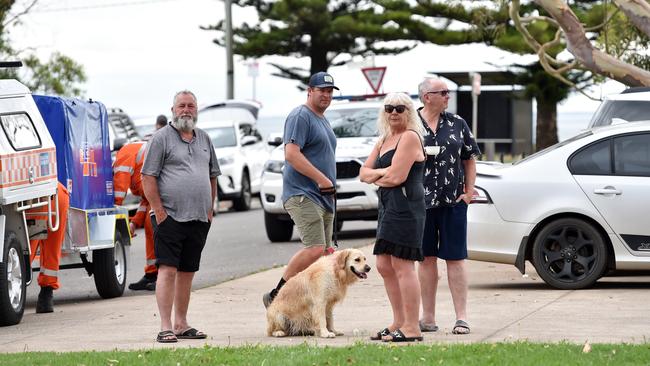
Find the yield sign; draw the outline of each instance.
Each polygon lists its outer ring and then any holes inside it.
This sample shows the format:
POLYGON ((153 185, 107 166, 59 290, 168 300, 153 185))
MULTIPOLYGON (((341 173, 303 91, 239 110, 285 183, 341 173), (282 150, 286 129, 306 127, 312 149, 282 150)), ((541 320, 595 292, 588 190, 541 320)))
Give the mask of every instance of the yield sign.
POLYGON ((362 68, 361 70, 373 90, 375 94, 377 94, 381 86, 386 69, 386 67, 368 67, 366 68, 362 68))

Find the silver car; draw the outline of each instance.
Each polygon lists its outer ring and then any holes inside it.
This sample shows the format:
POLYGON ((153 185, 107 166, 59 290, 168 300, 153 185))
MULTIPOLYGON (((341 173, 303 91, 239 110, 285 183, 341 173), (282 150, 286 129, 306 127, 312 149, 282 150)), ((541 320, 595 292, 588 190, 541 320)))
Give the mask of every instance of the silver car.
POLYGON ((560 289, 576 289, 591 286, 610 270, 650 270, 650 121, 616 125, 589 130, 512 164, 478 164, 475 198, 468 212, 468 246, 470 259, 514 265, 524 274, 526 260, 531 261, 539 275, 547 284, 560 289))

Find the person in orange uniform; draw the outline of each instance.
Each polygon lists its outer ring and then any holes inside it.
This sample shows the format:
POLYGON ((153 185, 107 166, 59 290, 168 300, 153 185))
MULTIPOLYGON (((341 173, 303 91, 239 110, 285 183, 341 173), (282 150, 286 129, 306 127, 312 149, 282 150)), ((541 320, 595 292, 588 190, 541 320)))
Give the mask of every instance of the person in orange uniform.
POLYGON ((136 228, 144 227, 145 233, 146 262, 144 268, 145 274, 139 281, 129 284, 129 289, 134 290, 155 290, 155 284, 157 277, 157 269, 155 265, 155 256, 153 244, 153 229, 150 220, 146 220, 147 213, 150 209, 149 204, 144 194, 141 181, 141 170, 146 148, 146 141, 137 141, 126 144, 118 152, 113 167, 113 179, 115 202, 116 206, 122 204, 129 188, 133 194, 141 197, 140 203, 135 215, 130 218, 130 232, 134 233, 136 228))
MULTIPOLYGON (((66 230, 69 204, 69 194, 66 188, 59 182, 57 182, 57 202, 58 200, 59 225, 57 231, 51 231, 48 225, 47 236, 45 239, 30 240, 31 253, 30 262, 33 262, 36 255, 37 248, 41 247, 39 260, 40 272, 38 278, 38 283, 41 288, 38 297, 36 308, 36 313, 49 313, 53 312, 53 290, 59 289, 58 273, 61 254, 61 248, 63 243, 66 230)), ((39 220, 48 220, 47 215, 47 206, 29 210, 30 217, 39 220), (34 217, 33 214, 39 214, 34 217)), ((51 202, 52 211, 56 203, 51 202)))
MULTIPOLYGON (((157 278, 157 268, 155 264, 156 259, 154 249, 153 232, 153 228, 147 214, 150 210, 150 206, 144 194, 141 181, 141 170, 146 149, 146 141, 129 142, 118 151, 113 167, 113 178, 115 202, 118 206, 122 204, 129 188, 133 194, 142 197, 135 215, 130 218, 130 232, 134 233, 136 228, 145 228, 145 235, 146 261, 144 269, 145 274, 139 281, 129 284, 129 289, 134 290, 147 290, 154 291, 157 278)), ((156 130, 163 127, 167 124, 166 116, 162 115, 157 117, 156 126, 156 130)))

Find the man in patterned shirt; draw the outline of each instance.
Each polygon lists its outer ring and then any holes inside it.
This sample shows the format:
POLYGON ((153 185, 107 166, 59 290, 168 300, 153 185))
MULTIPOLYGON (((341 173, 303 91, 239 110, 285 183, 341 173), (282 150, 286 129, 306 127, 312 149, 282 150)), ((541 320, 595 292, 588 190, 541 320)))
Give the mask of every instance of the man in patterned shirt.
POLYGON ((424 260, 419 267, 419 273, 423 310, 420 326, 422 331, 434 331, 438 330, 435 320, 435 301, 439 276, 437 265, 438 258, 445 260, 447 265, 448 281, 454 305, 456 320, 452 330, 453 334, 468 334, 470 330, 467 320, 466 308, 468 287, 465 260, 467 256, 467 208, 472 198, 476 173, 476 159, 481 153, 466 122, 460 116, 446 112, 449 98, 449 90, 445 82, 436 78, 427 78, 419 86, 419 96, 424 106, 417 111, 425 128, 424 144, 427 155, 424 181, 426 206, 427 210, 423 243, 424 260))

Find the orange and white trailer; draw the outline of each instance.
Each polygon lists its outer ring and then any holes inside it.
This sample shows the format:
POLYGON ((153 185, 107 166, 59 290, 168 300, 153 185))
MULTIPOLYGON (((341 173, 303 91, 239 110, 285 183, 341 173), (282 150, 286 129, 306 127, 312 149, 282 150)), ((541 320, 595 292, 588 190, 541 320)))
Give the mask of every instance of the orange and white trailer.
MULTIPOLYGON (((130 243, 130 234, 128 226, 128 211, 119 207, 80 208, 71 206, 68 213, 60 212, 56 199, 58 179, 57 172, 57 147, 29 89, 16 80, 0 80, 0 326, 17 324, 21 321, 25 306, 26 286, 32 282, 32 271, 38 268, 38 259, 30 263, 30 240, 40 239, 47 235, 48 229, 55 232, 58 228, 60 215, 67 214, 68 219, 61 257, 60 268, 84 268, 94 276, 98 292, 104 298, 122 296, 124 289, 130 243), (39 215, 29 213, 35 209, 44 212, 39 215)), ((107 190, 112 190, 112 176, 105 184, 107 190)), ((68 190, 74 189, 74 179, 68 179, 68 190)), ((87 164, 89 173, 97 168, 91 164, 87 164)), ((0 63, 0 67, 6 67, 8 63, 0 63)))

